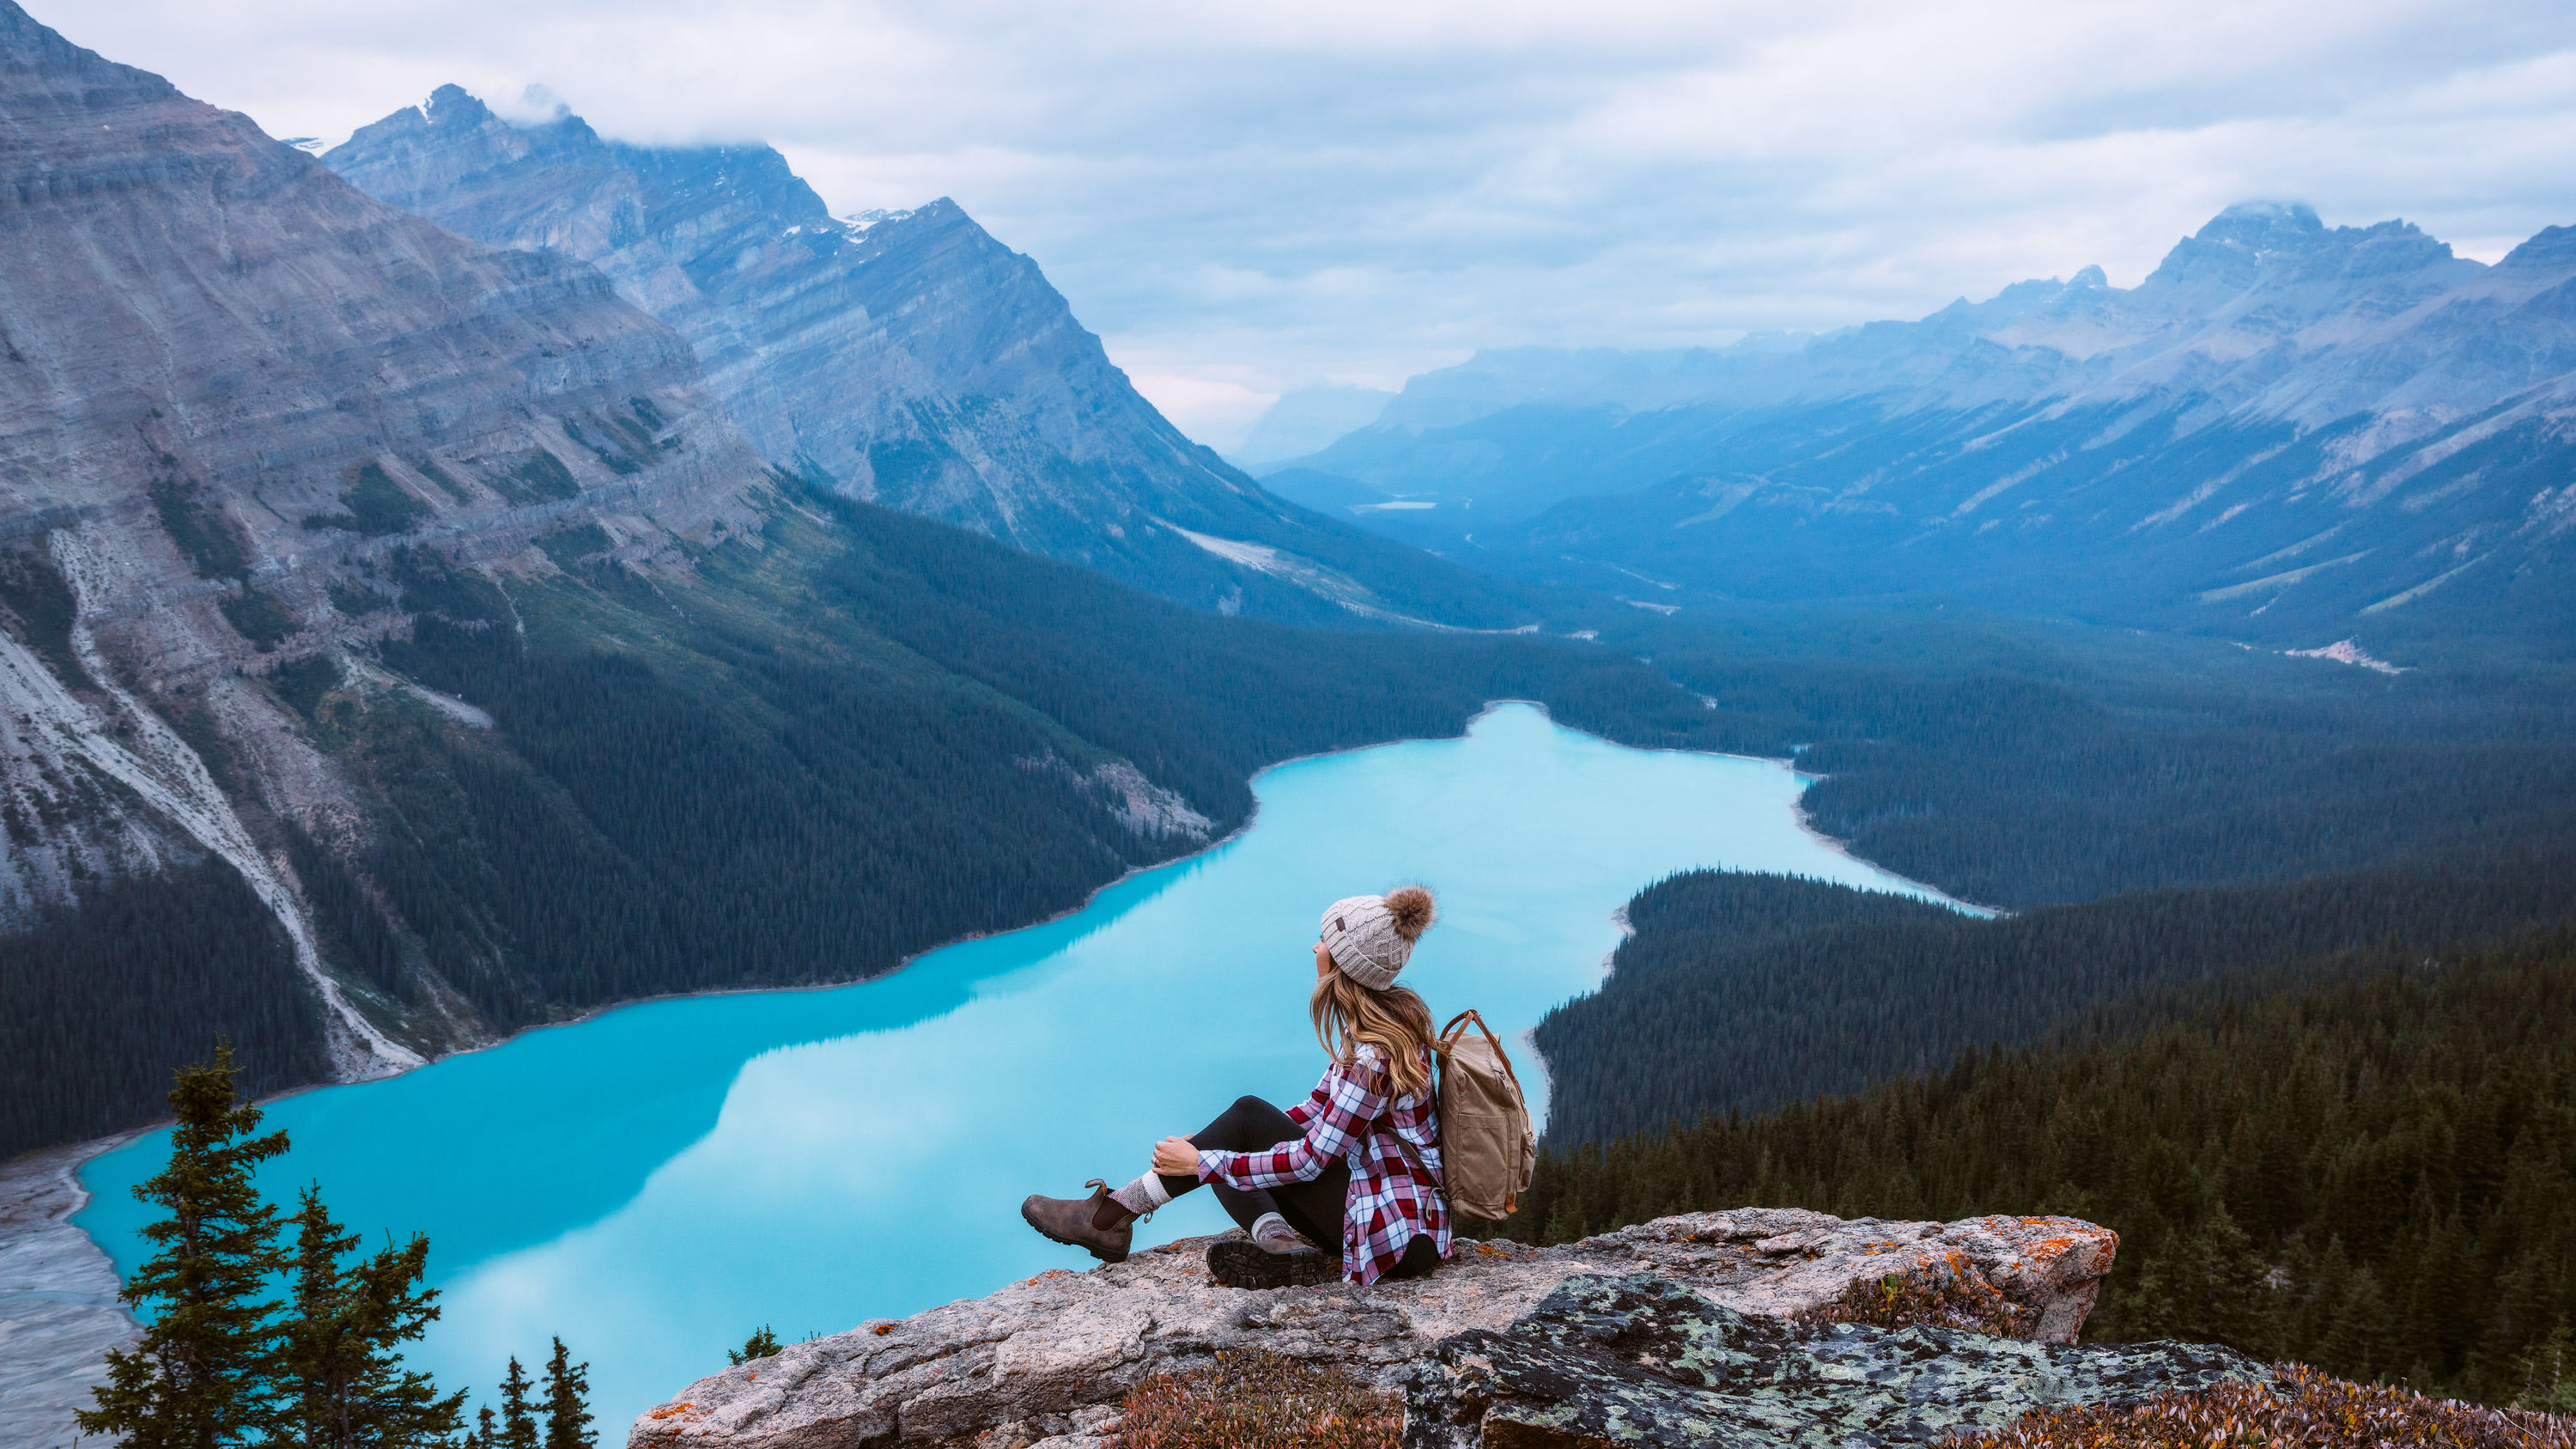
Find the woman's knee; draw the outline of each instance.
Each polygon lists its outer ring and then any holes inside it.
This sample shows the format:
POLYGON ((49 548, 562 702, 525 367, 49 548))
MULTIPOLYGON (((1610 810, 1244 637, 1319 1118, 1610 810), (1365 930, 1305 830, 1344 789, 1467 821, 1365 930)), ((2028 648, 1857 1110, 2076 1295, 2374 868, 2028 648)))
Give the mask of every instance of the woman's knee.
POLYGON ((1285 1120, 1279 1109, 1259 1097, 1245 1096, 1238 1099, 1191 1139, 1198 1147, 1243 1151, 1267 1147, 1296 1134, 1292 1124, 1281 1130, 1285 1120))

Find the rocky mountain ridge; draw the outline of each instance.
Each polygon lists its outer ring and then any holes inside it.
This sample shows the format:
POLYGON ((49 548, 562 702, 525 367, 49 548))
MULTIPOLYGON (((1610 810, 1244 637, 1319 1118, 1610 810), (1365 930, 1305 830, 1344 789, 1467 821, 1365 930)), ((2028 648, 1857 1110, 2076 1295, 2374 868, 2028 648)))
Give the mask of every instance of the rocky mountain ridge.
POLYGON ((1526 622, 1443 568, 1287 505, 1178 431, 1137 393, 1030 258, 1001 245, 951 200, 839 220, 770 146, 644 147, 602 138, 576 115, 526 126, 504 119, 458 86, 359 130, 323 160, 366 192, 488 245, 576 257, 599 267, 622 295, 687 335, 728 413, 772 463, 833 489, 1085 565, 1183 602, 1311 622, 1423 619, 1488 627, 1526 622), (1272 568, 1206 540, 1285 555, 1272 568))
POLYGON ((1274 477, 1291 494, 1350 507, 1371 527, 1432 545, 1471 540, 1476 560, 1542 576, 1621 579, 1764 598, 1950 589, 2008 609, 2247 633, 2323 647, 2351 629, 2436 640, 2474 621, 2541 636, 2566 617, 2576 502, 2564 472, 2576 449, 2576 229, 2547 229, 2489 268, 2401 221, 2329 229, 2305 206, 2234 207, 2185 240, 2137 288, 2111 288, 2099 269, 2016 285, 1910 323, 1874 323, 1817 337, 1756 337, 1723 349, 1500 353, 1413 380, 1376 423, 1274 477), (1351 487, 1433 506, 1386 511, 1351 487))
POLYGON ((2492 267, 2463 257, 2403 220, 2329 228, 2306 206, 2257 203, 2232 207, 2177 244, 2136 288, 2113 288, 2097 265, 2066 278, 2016 282, 1982 303, 1962 299, 1916 322, 1874 322, 1821 335, 1759 335, 1723 348, 1641 352, 1528 348, 1488 354, 1411 380, 1374 426, 1421 433, 1530 403, 1614 406, 1634 413, 1704 402, 1748 407, 1875 396, 1896 409, 2049 399, 2094 401, 2190 390, 2222 410, 2319 426, 2356 412, 2462 414, 2576 370, 2576 337, 2552 308, 2530 304, 2576 275, 2576 228, 2548 228, 2492 267), (2504 322, 2502 336, 2479 336, 2480 322, 2504 322))
POLYGON ((464 562, 534 562, 533 538, 574 521, 602 528, 620 560, 666 564, 755 520, 768 484, 759 461, 703 390, 684 342, 619 300, 592 271, 555 258, 488 251, 357 194, 315 161, 153 77, 77 48, 0 0, 0 235, 12 260, 0 270, 0 608, 0 784, 12 845, 0 870, 0 919, 23 920, 87 882, 213 855, 235 868, 289 931, 297 965, 328 1005, 337 1070, 359 1076, 419 1060, 369 1019, 319 961, 299 894, 241 812, 293 817, 328 835, 352 828, 362 813, 339 772, 241 672, 290 639, 301 650, 364 642, 398 626, 385 571, 396 549, 430 540, 464 562))
MULTIPOLYGON (((1669 1217, 1557 1248, 1462 1240, 1455 1262, 1420 1281, 1247 1292, 1217 1286, 1201 1266, 1208 1239, 1187 1239, 1090 1272, 1047 1272, 988 1296, 798 1344, 700 1381, 635 1420, 628 1449, 769 1449, 826 1444, 967 1443, 1092 1449, 1114 1425, 1121 1396, 1144 1378, 1207 1366, 1219 1352, 1260 1350, 1343 1369, 1385 1388, 1415 1387, 1406 1443, 1477 1443, 1486 1401, 1468 1410, 1453 1386, 1466 1360, 1496 1361, 1470 1343, 1547 1313, 1562 1294, 1597 1295, 1600 1283, 1648 1283, 1700 1313, 1748 1316, 1773 1323, 1835 1303, 1855 1284, 1893 1277, 1950 1282, 1963 1294, 2005 1306, 2033 1363, 2047 1356, 2036 1345, 2072 1344, 2116 1255, 2117 1235, 2076 1219, 1988 1217, 1945 1224, 1849 1221, 1799 1209, 1750 1209, 1669 1217)), ((2047 1379, 2023 1365, 1977 1381, 1984 1415, 2010 1417, 2047 1379)), ((2223 1351, 2207 1351, 2205 1368, 2227 1376, 2252 1370, 2223 1351)), ((1934 1372, 1919 1381, 1921 1401, 1955 1402, 1934 1372)), ((1655 1326, 1624 1311, 1638 1331, 1634 1347, 1651 1347, 1655 1326)), ((1593 1336, 1623 1343, 1615 1323, 1593 1336)))

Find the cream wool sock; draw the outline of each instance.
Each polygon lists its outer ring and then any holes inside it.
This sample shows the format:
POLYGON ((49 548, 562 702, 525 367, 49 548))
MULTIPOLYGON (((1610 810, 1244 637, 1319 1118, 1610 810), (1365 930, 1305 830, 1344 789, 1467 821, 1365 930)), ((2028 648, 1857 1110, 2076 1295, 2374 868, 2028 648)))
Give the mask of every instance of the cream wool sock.
POLYGON ((1112 1192, 1109 1196, 1140 1219, 1148 1217, 1157 1209, 1170 1201, 1170 1195, 1160 1182, 1157 1174, 1150 1170, 1127 1185, 1112 1192))
POLYGON ((1273 1254, 1285 1254, 1305 1250, 1309 1245, 1304 1238, 1293 1229, 1278 1212, 1265 1213, 1256 1220, 1250 1231, 1253 1243, 1266 1252, 1273 1254))

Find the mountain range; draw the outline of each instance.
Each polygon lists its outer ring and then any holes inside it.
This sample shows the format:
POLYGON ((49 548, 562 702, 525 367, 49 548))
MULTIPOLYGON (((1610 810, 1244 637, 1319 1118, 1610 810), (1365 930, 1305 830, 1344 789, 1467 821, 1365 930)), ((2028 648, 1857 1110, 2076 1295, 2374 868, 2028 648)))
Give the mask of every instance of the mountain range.
MULTIPOLYGON (((534 1024, 657 993, 864 978, 941 942, 1043 919, 1132 868, 1197 848, 1249 818, 1251 772, 1280 758, 1456 729, 1491 697, 1538 697, 1608 733, 1690 744, 1707 711, 1639 663, 1579 642, 1384 625, 1410 612, 1498 610, 1521 591, 1282 504, 1183 443, 1134 396, 1031 268, 946 206, 867 226, 811 225, 819 251, 768 278, 807 300, 766 313, 713 279, 667 323, 622 294, 654 265, 648 233, 607 273, 564 247, 491 247, 364 193, 317 159, 151 75, 82 49, 0 0, 0 888, 0 1156, 151 1120, 175 1065, 233 1041, 250 1090, 376 1076, 534 1024), (902 473, 903 433, 862 472, 853 432, 809 421, 810 388, 868 393, 962 450, 1063 438, 1043 468, 902 473), (742 362, 742 355, 811 337, 817 372, 742 362), (962 529, 879 506, 904 476, 914 510, 957 500, 962 529), (1230 607, 1368 627, 1304 631, 1227 615, 1230 607), (731 412, 700 352, 727 386, 784 400, 731 412), (1211 606, 1193 609, 1117 583, 1122 572, 1211 606), (1081 517, 1135 551, 1083 550, 1081 517)), ((810 198, 769 154, 664 158, 662 207, 686 164, 810 198)))
MULTIPOLYGON (((451 90, 352 139, 335 163, 433 217, 372 197, 324 161, 62 38, 0 0, 0 963, 0 1151, 114 1131, 156 1111, 169 1067, 230 1036, 254 1090, 375 1073, 652 993, 857 979, 946 940, 1039 920, 1128 869, 1194 849, 1250 817, 1252 771, 1297 754, 1450 731, 1491 698, 1540 699, 1563 721, 1632 743, 1808 755, 1820 825, 1894 867, 2011 904, 2379 857, 2540 819, 2565 797, 2547 695, 2510 680, 2305 694, 2292 720, 2256 680, 2147 684, 1940 623, 1783 617, 1725 630, 1474 572, 1272 498, 1155 418, 1035 271, 950 206, 836 221, 766 148, 632 149, 569 118, 523 128, 451 90), (2212 758, 2174 809, 2101 795, 2142 752, 2212 758), (2058 760, 2017 795, 1959 757, 2058 760), (2474 761, 2478 789, 2419 790, 2436 760, 2474 761), (1540 606, 1589 621, 1573 640, 1519 634, 1540 606)), ((2253 388, 2245 342, 2204 329, 2147 369, 2152 318, 2286 286, 2270 234, 2309 239, 2310 314, 2379 287, 2384 331, 2428 340, 2445 308, 2487 308, 2446 364, 2404 374, 2417 415, 2458 413, 2515 364, 2545 381, 2369 457, 2421 457, 2442 436, 2480 473, 2402 476, 2384 500, 2328 498, 2355 516, 2340 579, 2386 567, 2396 533, 2515 503, 2497 448, 2556 436, 2536 317, 2554 302, 2542 243, 2484 270, 2397 226, 2350 234, 2275 211, 2226 218, 2148 288, 2046 283, 1951 320, 1693 354, 1506 354, 1417 381, 1333 456, 1446 448, 1484 428, 1490 477, 1546 481, 1513 524, 1435 542, 1536 577, 1597 580, 1653 605, 1763 587, 1848 595, 1990 560, 1989 588, 2065 579, 2086 548, 2175 557, 1986 481, 1958 525, 1891 522, 1875 493, 1952 487, 2031 447, 2094 441, 2100 496, 2147 486, 2187 435, 2222 450, 2269 426, 2287 457, 2359 434, 2337 419, 2405 391, 2361 359, 2333 389, 2253 388), (1654 460, 1761 435, 1788 460, 1714 505, 1706 473, 1599 496, 1654 460), (1646 574, 1674 543, 1736 549, 1705 581, 1646 574), (2004 388, 2001 354, 2059 390, 2038 403, 2004 388), (1543 468, 1501 442, 1550 432, 1571 443, 1543 468), (1875 449, 1880 469, 1816 504, 1831 473, 1875 449), (1977 520, 2010 504, 2024 559, 1977 520), (2110 341, 2067 365, 2086 326, 2110 341), (2174 413, 2182 373, 2203 410, 2174 413)), ((2545 573, 2550 534, 2516 512, 2434 602, 2545 573)), ((2271 515, 2221 496, 2175 514, 2228 548, 2271 515)), ((2077 487, 2060 458, 2025 479, 2034 500, 2077 487)))
POLYGON ((2233 207, 2182 241, 2137 288, 2112 288, 2099 268, 2011 286, 1985 302, 1960 301, 1920 321, 1875 323, 1818 336, 1756 336, 1722 349, 1506 351, 1414 378, 1372 424, 1268 473, 1273 489, 1457 557, 1531 576, 1592 583, 1652 605, 1708 596, 1785 600, 1935 591, 2018 612, 2319 643, 2342 632, 2429 642, 2469 633, 2509 634, 2546 647, 2563 637, 2576 596, 2576 228, 2549 228, 2489 267, 2399 221, 2329 228, 2303 205, 2233 207))
POLYGON ((840 493, 977 531, 1194 605, 1322 624, 1409 620, 1488 627, 1523 625, 1537 614, 1511 591, 1286 503, 1178 431, 1138 394, 1031 259, 1000 244, 951 200, 839 219, 770 146, 643 147, 605 140, 576 115, 517 125, 452 84, 360 130, 321 159, 362 191, 489 246, 578 258, 597 267, 621 296, 688 337, 712 394, 771 464, 840 493))

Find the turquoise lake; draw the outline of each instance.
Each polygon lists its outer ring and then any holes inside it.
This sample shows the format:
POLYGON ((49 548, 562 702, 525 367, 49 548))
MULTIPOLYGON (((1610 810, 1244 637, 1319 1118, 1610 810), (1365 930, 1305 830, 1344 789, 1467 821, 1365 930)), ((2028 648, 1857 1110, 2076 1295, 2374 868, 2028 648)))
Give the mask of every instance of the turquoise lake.
MULTIPOLYGON (((1552 1005, 1594 986, 1620 933, 1612 914, 1644 884, 1688 866, 1775 870, 1928 897, 1932 892, 1846 856, 1799 826, 1795 805, 1805 783, 1780 761, 1626 749, 1554 725, 1532 705, 1499 705, 1462 739, 1402 743, 1285 764, 1259 777, 1257 823, 1204 855, 1128 878, 1061 920, 932 952, 889 977, 837 989, 688 998, 630 1006, 375 1083, 311 1091, 273 1104, 267 1124, 290 1131, 295 1149, 262 1175, 273 1199, 318 1180, 338 1217, 376 1242, 426 1231, 445 1316, 410 1357, 446 1385, 488 1393, 509 1354, 535 1366, 556 1334, 589 1363, 603 1444, 620 1445, 631 1417, 726 1364, 724 1353, 764 1323, 789 1341, 980 1294, 1048 1268, 1088 1268, 1089 1257, 1038 1238, 1016 1216, 1024 1194, 1080 1195, 1085 1178, 1128 1179, 1160 1136, 1193 1131, 1238 1095, 1302 1097, 1323 1065, 1304 1013, 1318 913, 1331 899, 1417 880, 1436 891, 1442 912, 1405 975, 1441 1017, 1474 1005, 1525 1059, 1518 1037, 1552 1005)), ((78 1220, 125 1272, 143 1257, 133 1185, 156 1171, 167 1149, 159 1133, 94 1160, 81 1175, 96 1197, 78 1220)), ((1139 1247, 1226 1226, 1211 1193, 1195 1192, 1139 1229, 1139 1247)))

